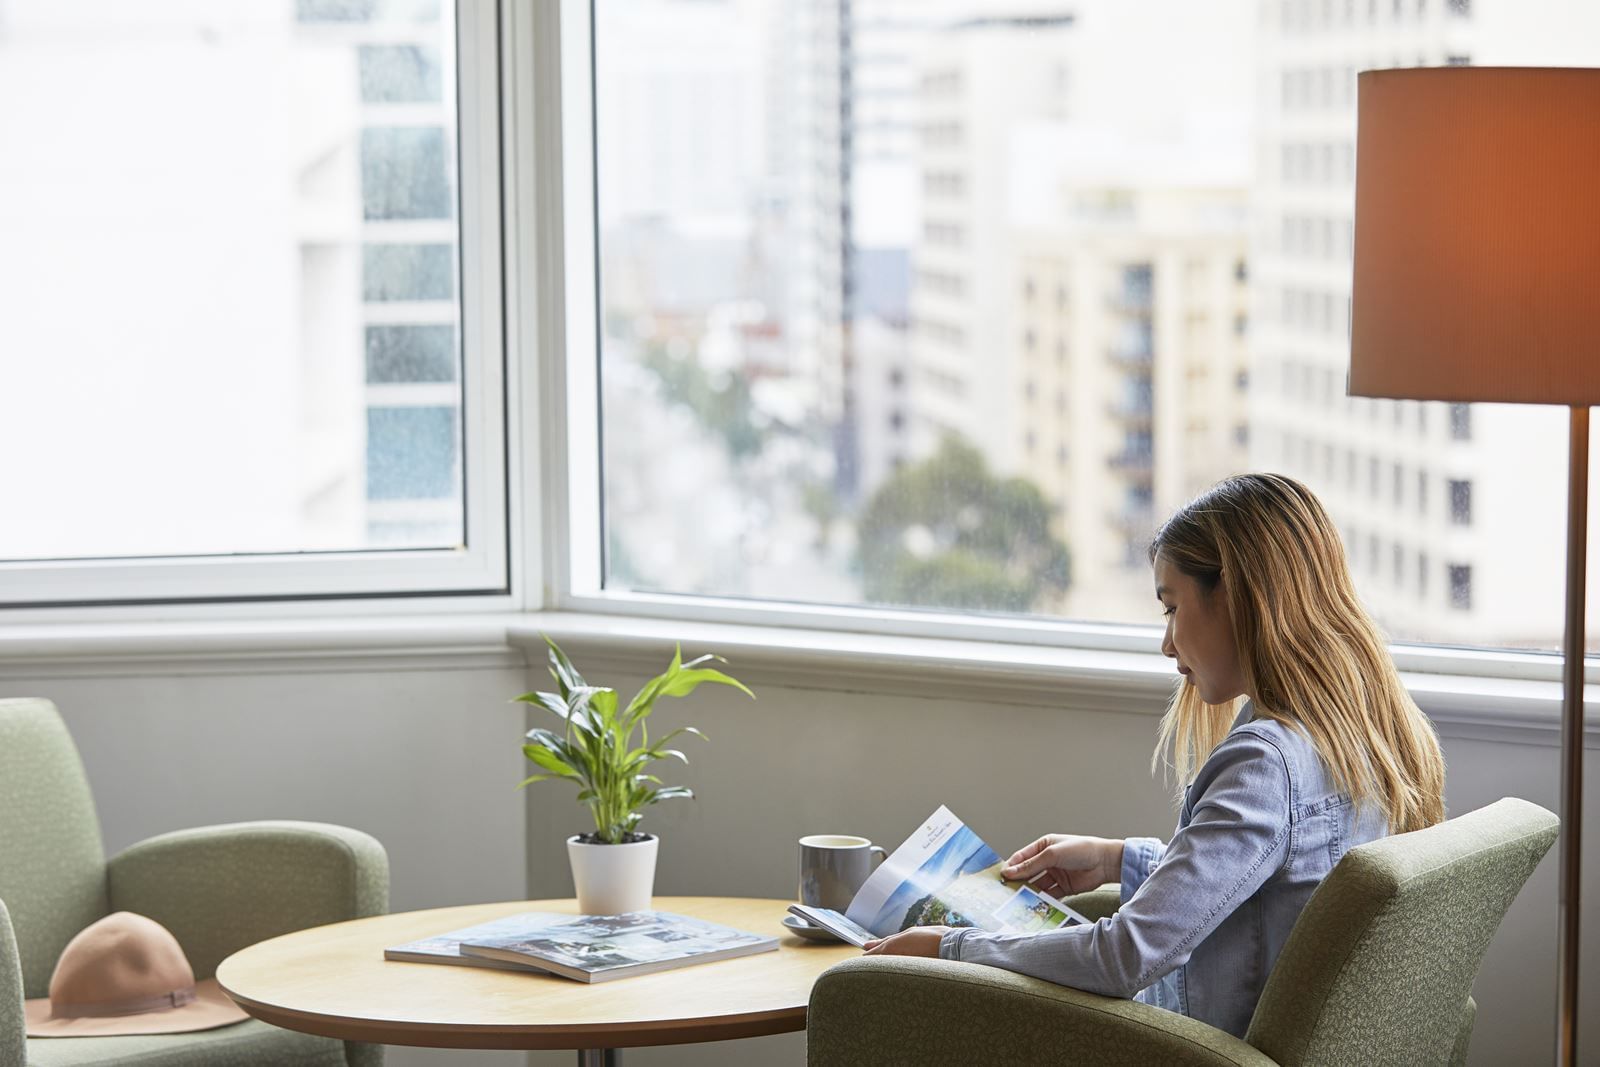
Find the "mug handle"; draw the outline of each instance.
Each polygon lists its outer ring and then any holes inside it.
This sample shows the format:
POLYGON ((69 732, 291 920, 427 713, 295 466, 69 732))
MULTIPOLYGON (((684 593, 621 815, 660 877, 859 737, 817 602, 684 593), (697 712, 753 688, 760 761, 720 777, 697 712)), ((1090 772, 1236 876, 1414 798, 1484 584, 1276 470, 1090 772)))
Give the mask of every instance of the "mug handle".
POLYGON ((874 870, 884 862, 887 858, 887 854, 884 848, 874 845, 870 846, 870 852, 877 857, 874 866, 874 870))

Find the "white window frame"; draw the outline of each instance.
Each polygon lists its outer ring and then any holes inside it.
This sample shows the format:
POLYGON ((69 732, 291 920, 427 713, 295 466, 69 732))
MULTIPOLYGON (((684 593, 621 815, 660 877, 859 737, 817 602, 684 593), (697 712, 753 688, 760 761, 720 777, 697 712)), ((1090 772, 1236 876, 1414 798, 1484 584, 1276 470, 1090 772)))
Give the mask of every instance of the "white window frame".
MULTIPOLYGON (((544 70, 543 93, 533 104, 530 127, 518 133, 539 143, 544 178, 560 174, 560 189, 545 188, 539 207, 546 267, 524 295, 544 311, 542 376, 548 385, 540 411, 544 508, 540 559, 545 597, 535 607, 578 615, 814 631, 1158 655, 1163 629, 1153 621, 1159 609, 1151 587, 1151 626, 1008 617, 609 590, 603 588, 600 408, 596 220, 593 0, 558 0, 533 6, 531 35, 541 44, 534 60, 544 70)), ((1560 654, 1398 643, 1390 648, 1398 669, 1408 674, 1560 683, 1560 654)), ((1585 681, 1600 684, 1600 658, 1588 658, 1585 681)))
POLYGON ((465 549, 351 551, 347 552, 0 562, 0 618, 22 622, 84 617, 85 611, 109 611, 125 618, 216 610, 218 605, 258 604, 260 613, 305 609, 303 601, 337 599, 354 602, 409 597, 480 610, 509 606, 512 599, 512 539, 509 534, 505 346, 503 331, 499 10, 495 0, 459 0, 457 18, 460 308, 462 344, 461 440, 465 549))

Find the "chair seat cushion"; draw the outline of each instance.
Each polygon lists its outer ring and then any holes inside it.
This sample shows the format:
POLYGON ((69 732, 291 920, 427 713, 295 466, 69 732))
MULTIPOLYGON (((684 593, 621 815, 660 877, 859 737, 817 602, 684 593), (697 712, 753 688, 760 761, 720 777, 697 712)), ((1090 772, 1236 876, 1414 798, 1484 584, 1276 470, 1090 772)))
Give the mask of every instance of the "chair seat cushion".
POLYGON ((346 1067, 344 1042, 285 1030, 252 1019, 212 1030, 181 1034, 97 1037, 93 1038, 28 1039, 27 1046, 27 1067, 75 1067, 92 1064, 101 1067, 223 1067, 346 1067))

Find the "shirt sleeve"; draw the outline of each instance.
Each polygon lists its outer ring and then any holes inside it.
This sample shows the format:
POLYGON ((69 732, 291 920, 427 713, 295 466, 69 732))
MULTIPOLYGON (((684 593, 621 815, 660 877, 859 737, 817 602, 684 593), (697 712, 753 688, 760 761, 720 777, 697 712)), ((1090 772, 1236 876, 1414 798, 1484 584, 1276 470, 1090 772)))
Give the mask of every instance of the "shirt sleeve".
MULTIPOLYGON (((1184 964, 1199 943, 1271 877, 1288 858, 1291 790, 1285 758, 1273 743, 1247 730, 1231 735, 1210 755, 1196 780, 1191 820, 1178 830, 1129 897, 1129 849, 1125 847, 1123 877, 1125 904, 1114 914, 1095 923, 1030 934, 997 934, 966 928, 949 931, 941 940, 940 957, 995 966, 1103 995, 1128 998, 1184 964)), ((1154 855, 1142 843, 1133 849, 1133 874, 1154 855)))
POLYGON ((1127 903, 1144 883, 1159 863, 1167 847, 1158 839, 1152 838, 1127 838, 1124 842, 1120 877, 1121 883, 1121 903, 1127 903))

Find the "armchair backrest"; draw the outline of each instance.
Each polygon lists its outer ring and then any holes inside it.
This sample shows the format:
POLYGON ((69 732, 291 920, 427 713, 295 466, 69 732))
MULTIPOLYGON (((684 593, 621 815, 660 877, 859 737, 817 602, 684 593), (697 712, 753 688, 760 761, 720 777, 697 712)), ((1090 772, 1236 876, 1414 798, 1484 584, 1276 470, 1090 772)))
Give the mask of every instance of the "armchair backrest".
POLYGON ((20 957, 25 995, 30 998, 45 996, 58 955, 72 937, 107 913, 107 891, 103 845, 93 800, 78 752, 54 705, 46 699, 0 699, 0 899, 10 913, 20 957))
POLYGON ((1319 886, 1302 913, 1270 975, 1245 1040, 1286 1067, 1367 1062, 1450 1063, 1473 981, 1487 946, 1515 896, 1558 835, 1558 818, 1540 806, 1519 799, 1508 798, 1424 830, 1395 835, 1351 849, 1319 886))

